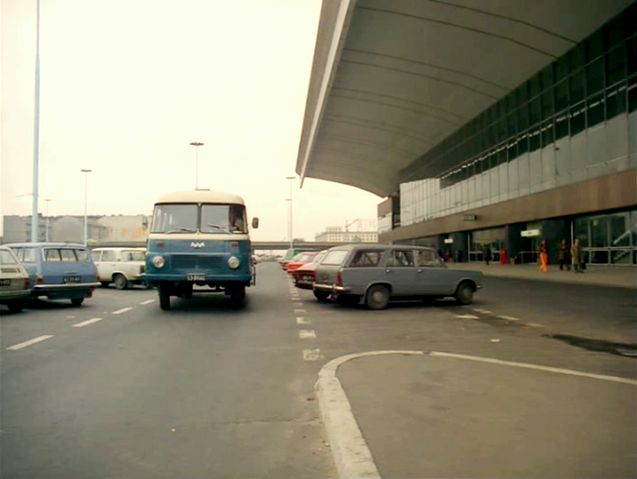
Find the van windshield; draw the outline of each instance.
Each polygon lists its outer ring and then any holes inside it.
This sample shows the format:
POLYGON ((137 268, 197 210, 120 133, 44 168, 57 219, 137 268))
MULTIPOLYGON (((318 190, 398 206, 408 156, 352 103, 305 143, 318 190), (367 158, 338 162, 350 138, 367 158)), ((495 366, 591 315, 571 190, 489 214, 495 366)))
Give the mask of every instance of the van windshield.
POLYGON ((152 233, 193 233, 199 231, 203 233, 247 233, 245 210, 244 205, 212 204, 204 204, 200 206, 195 204, 158 204, 155 208, 151 230, 152 233), (199 207, 201 210, 199 215, 199 207))

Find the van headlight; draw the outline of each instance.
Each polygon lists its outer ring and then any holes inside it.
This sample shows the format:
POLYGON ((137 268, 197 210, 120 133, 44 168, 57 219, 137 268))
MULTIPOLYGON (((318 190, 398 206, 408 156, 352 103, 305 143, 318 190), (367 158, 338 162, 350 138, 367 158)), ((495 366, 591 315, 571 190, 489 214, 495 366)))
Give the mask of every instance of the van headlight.
POLYGON ((228 260, 228 264, 229 268, 234 269, 235 269, 239 268, 240 264, 240 259, 234 256, 231 256, 228 260))
POLYGON ((154 257, 153 256, 152 263, 155 267, 159 269, 163 268, 165 264, 165 258, 159 255, 154 257))

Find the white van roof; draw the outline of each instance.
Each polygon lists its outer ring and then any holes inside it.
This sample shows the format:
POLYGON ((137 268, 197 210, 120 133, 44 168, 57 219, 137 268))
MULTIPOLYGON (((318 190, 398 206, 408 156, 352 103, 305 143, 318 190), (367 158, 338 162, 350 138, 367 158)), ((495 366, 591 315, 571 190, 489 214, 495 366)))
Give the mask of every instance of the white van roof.
POLYGON ((166 193, 158 198, 155 204, 166 203, 211 203, 234 204, 244 204, 243 200, 240 196, 233 194, 219 191, 201 190, 195 190, 191 191, 187 191, 166 193))

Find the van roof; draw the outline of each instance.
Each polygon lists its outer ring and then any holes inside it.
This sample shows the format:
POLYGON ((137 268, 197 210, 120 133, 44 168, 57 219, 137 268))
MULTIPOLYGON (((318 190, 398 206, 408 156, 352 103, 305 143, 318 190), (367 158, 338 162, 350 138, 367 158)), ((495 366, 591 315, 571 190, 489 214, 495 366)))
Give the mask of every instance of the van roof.
POLYGON ((184 191, 167 193, 159 197, 155 203, 157 204, 166 203, 211 203, 244 204, 243 200, 240 196, 233 194, 219 191, 199 190, 195 190, 191 191, 184 191))

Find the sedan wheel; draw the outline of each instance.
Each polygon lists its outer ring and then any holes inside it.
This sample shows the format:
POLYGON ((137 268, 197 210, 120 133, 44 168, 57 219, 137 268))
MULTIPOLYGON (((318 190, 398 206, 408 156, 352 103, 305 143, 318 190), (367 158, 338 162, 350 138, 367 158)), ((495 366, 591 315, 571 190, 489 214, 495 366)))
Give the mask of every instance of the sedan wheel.
POLYGON ((72 298, 71 301, 72 305, 76 306, 80 306, 83 303, 84 299, 85 298, 72 298))
POLYGON ((329 293, 324 291, 314 290, 314 292, 313 292, 316 299, 320 302, 327 302, 329 295, 329 293))
POLYGON ((455 298, 457 302, 463 305, 467 305, 472 303, 472 300, 474 291, 472 285, 467 282, 462 282, 458 287, 455 294, 455 298))
POLYGON ((372 285, 367 291, 365 298, 365 302, 366 306, 370 309, 377 310, 381 310, 386 308, 388 304, 390 295, 389 289, 383 285, 372 285))

